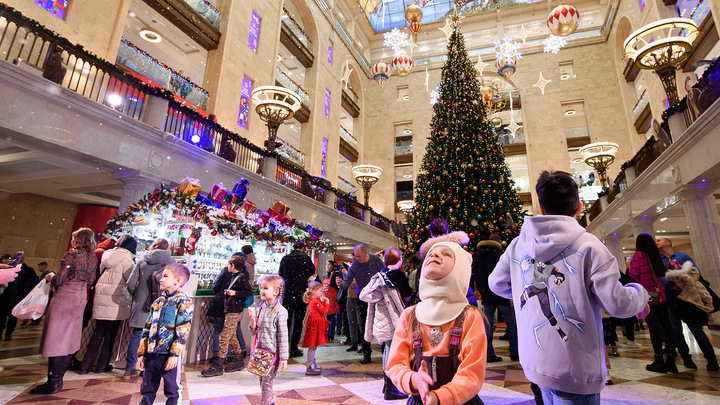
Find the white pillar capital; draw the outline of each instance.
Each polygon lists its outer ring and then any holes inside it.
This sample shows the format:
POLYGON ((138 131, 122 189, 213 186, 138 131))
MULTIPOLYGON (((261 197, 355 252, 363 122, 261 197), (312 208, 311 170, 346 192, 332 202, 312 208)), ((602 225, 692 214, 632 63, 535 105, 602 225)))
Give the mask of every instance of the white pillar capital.
POLYGON ((134 170, 122 171, 113 174, 113 178, 120 181, 123 185, 123 189, 120 202, 118 208, 119 212, 124 212, 128 206, 140 200, 146 194, 160 187, 161 183, 166 183, 165 179, 155 175, 134 170))
POLYGON ((684 201, 696 199, 713 198, 713 194, 720 188, 720 184, 714 183, 698 183, 696 184, 692 184, 684 185, 680 190, 675 193, 677 197, 684 201))

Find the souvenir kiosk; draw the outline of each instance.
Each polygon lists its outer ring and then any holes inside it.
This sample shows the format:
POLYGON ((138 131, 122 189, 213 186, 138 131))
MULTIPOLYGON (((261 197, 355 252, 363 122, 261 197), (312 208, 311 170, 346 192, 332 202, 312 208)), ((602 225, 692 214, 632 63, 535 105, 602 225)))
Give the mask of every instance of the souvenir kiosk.
MULTIPOLYGON (((257 261, 253 283, 257 301, 258 288, 257 284, 265 275, 278 273, 280 260, 291 251, 296 240, 305 242, 311 255, 321 252, 335 252, 335 246, 328 240, 322 237, 322 231, 289 215, 289 207, 279 201, 266 211, 258 210, 252 201, 245 199, 248 182, 243 179, 236 184, 232 191, 225 190, 221 184, 216 184, 208 195, 199 194, 201 187, 197 181, 186 177, 177 189, 159 189, 148 194, 109 221, 105 236, 117 239, 123 235, 132 234, 138 241, 136 263, 156 238, 165 238, 170 242, 172 255, 176 262, 185 264, 191 272, 191 278, 182 289, 193 300, 194 312, 190 336, 186 345, 185 362, 189 363, 209 359, 212 355, 213 326, 206 313, 213 297, 212 282, 225 266, 233 253, 241 251, 242 246, 252 245, 257 261)), ((118 336, 118 344, 115 358, 120 364, 125 358, 129 329, 125 326, 118 336)), ((245 327, 244 334, 248 346, 253 342, 245 327)), ((90 326, 84 331, 84 335, 93 333, 90 326)))

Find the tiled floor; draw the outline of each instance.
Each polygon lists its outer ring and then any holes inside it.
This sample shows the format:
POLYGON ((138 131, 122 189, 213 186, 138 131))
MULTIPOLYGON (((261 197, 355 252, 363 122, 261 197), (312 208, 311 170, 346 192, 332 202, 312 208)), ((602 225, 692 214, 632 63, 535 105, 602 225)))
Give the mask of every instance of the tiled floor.
MULTIPOLYGON (((139 378, 123 381, 120 377, 124 371, 117 369, 109 373, 79 375, 71 371, 67 372, 63 390, 52 396, 35 396, 28 394, 29 389, 45 379, 46 361, 36 354, 40 328, 18 327, 12 342, 0 342, 0 365, 5 369, 0 375, 0 403, 26 404, 135 404, 139 402, 139 378)), ((645 371, 644 367, 652 357, 649 338, 646 331, 641 331, 636 340, 644 346, 639 349, 629 349, 619 345, 620 357, 611 358, 613 384, 602 391, 602 404, 679 404, 688 405, 720 403, 720 372, 705 372, 705 362, 690 335, 687 339, 700 370, 689 370, 678 364, 681 373, 663 375, 645 371)), ((291 359, 289 370, 279 376, 274 386, 279 405, 328 404, 404 404, 406 401, 384 401, 380 392, 383 384, 380 354, 376 349, 373 353, 373 363, 364 366, 359 363, 360 355, 345 352, 346 345, 332 344, 319 348, 317 355, 324 374, 314 377, 304 376, 303 358, 291 359)), ((245 370, 209 379, 200 377, 204 365, 190 365, 185 368, 182 379, 185 389, 183 396, 185 404, 258 404, 260 391, 257 378, 245 370)), ((509 361, 507 343, 496 338, 505 331, 499 328, 494 342, 497 354, 504 357, 505 361, 488 365, 485 382, 480 393, 485 404, 534 404, 529 385, 518 362, 509 361)), ((720 347, 720 331, 709 331, 715 348, 720 347)), ((164 398, 160 392, 155 403, 164 403, 164 398)))

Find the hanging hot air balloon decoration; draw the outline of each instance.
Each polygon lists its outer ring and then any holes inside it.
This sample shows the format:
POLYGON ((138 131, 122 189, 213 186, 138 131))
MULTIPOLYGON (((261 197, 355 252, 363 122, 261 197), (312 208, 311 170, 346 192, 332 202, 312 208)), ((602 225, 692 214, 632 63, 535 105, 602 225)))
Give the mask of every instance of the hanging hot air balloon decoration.
POLYGON ((579 24, 579 13, 575 7, 567 5, 559 5, 550 12, 547 19, 547 26, 554 35, 562 37, 563 36, 567 36, 575 32, 579 24))
POLYGON ((496 66, 498 74, 506 78, 510 78, 514 74, 516 70, 517 61, 513 59, 504 59, 500 58, 502 59, 497 59, 496 66))
POLYGON ((388 80, 391 73, 391 68, 384 61, 380 60, 373 66, 372 71, 374 80, 378 83, 381 88, 382 88, 384 81, 388 80))
POLYGON ((415 4, 412 4, 405 9, 405 18, 408 23, 413 36, 413 39, 416 43, 417 39, 417 34, 420 30, 420 23, 423 17, 423 13, 421 7, 417 5, 417 1, 415 4))
POLYGON ((394 73, 399 77, 404 77, 409 75, 413 70, 414 66, 414 62, 412 58, 404 54, 402 54, 395 57, 392 62, 391 66, 394 73))

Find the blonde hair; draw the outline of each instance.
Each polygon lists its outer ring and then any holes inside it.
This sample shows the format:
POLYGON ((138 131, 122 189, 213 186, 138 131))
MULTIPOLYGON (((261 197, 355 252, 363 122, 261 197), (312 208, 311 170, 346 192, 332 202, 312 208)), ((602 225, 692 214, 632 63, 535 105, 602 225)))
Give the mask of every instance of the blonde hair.
POLYGON ((314 282, 309 283, 308 287, 303 295, 303 300, 306 304, 310 302, 312 295, 316 290, 321 289, 322 289, 323 285, 316 281, 312 281, 314 282))
MULTIPOLYGON (((285 283, 284 279, 280 276, 276 275, 268 275, 261 280, 260 284, 262 287, 262 283, 266 282, 268 283, 278 290, 278 294, 277 299, 280 303, 282 301, 282 297, 284 288, 285 287, 285 283)), ((277 305, 272 309, 271 313, 275 311, 278 307, 277 305)), ((263 302, 261 305, 265 305, 263 302)))
POLYGON ((72 249, 77 249, 94 250, 96 245, 95 242, 94 232, 92 229, 85 227, 79 229, 72 233, 71 243, 72 249))

